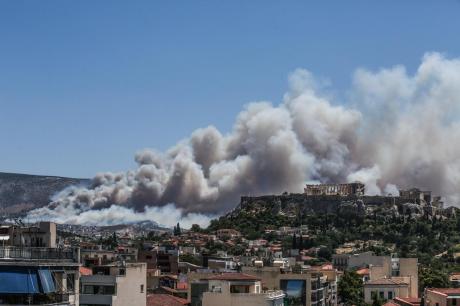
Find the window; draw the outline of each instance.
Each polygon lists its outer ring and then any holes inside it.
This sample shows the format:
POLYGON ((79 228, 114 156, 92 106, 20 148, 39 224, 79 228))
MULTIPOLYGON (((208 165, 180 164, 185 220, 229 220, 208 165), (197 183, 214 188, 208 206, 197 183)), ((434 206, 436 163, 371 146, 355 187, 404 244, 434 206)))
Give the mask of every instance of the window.
POLYGON ((230 292, 233 293, 249 293, 249 286, 247 285, 231 285, 230 288, 230 292))
POLYGON ((84 285, 83 288, 83 294, 106 295, 114 295, 115 293, 115 286, 111 286, 93 285, 84 285))
POLYGON ((371 297, 373 300, 377 298, 377 291, 371 291, 371 297))
POLYGON ((457 305, 457 299, 452 299, 452 304, 453 306, 457 305))
POLYGON ((142 285, 144 284, 140 285, 140 292, 143 293, 144 293, 144 285, 142 285))
POLYGON ((119 271, 119 275, 123 276, 127 274, 126 273, 125 269, 120 268, 119 271))
POLYGON ((71 292, 75 292, 75 274, 69 273, 71 274, 67 274, 67 283, 68 291, 71 292))
POLYGON ((379 292, 379 297, 382 299, 384 299, 384 292, 382 291, 379 292))
POLYGON ((388 299, 393 299, 393 292, 389 291, 391 292, 388 292, 388 299))

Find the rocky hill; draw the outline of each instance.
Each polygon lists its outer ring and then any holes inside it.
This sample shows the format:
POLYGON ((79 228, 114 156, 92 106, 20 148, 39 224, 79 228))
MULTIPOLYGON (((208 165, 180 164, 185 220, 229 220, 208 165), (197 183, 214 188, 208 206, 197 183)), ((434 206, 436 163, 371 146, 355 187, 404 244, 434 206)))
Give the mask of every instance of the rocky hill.
POLYGON ((84 179, 61 177, 32 175, 0 172, 0 215, 14 215, 23 213, 35 208, 42 207, 46 205, 50 202, 50 198, 56 193, 67 187, 74 185, 89 185, 90 179, 84 179))
POLYGON ((380 220, 390 221, 399 218, 408 219, 433 219, 448 218, 459 214, 459 209, 454 207, 443 208, 437 201, 426 202, 423 200, 401 196, 361 196, 351 195, 347 196, 333 195, 319 195, 291 194, 285 193, 281 195, 270 195, 250 197, 241 197, 240 203, 234 210, 219 218, 211 221, 210 229, 234 228, 245 234, 252 233, 261 233, 268 229, 276 229, 282 226, 297 226, 301 220, 306 221, 324 216, 331 216, 348 220, 363 220, 367 218, 376 218, 380 220))

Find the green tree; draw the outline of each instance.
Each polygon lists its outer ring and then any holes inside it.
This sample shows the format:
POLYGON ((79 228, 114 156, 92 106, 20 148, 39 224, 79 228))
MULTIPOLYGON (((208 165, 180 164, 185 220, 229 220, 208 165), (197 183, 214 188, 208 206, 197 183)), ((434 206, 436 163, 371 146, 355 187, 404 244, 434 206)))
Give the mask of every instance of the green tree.
POLYGON ((181 234, 181 230, 179 222, 178 221, 177 226, 175 226, 173 230, 173 234, 176 236, 180 236, 181 234))
POLYGON ((338 284, 338 295, 341 301, 346 305, 356 305, 358 306, 365 305, 363 295, 363 282, 361 277, 354 271, 345 271, 338 284))
POLYGON ((443 288, 449 287, 449 282, 447 273, 440 270, 429 267, 430 268, 424 268, 420 269, 419 280, 419 287, 422 292, 426 287, 443 288))
POLYGON ((202 231, 201 227, 197 224, 194 224, 192 225, 190 230, 193 232, 200 232, 202 231))
POLYGON ((327 260, 331 260, 332 256, 332 252, 329 248, 325 247, 321 247, 318 252, 318 257, 327 260))
POLYGON ((381 306, 385 303, 384 302, 380 297, 378 294, 375 294, 372 298, 372 306, 381 306))
POLYGON ((292 249, 297 249, 297 242, 296 235, 294 232, 292 239, 292 249))

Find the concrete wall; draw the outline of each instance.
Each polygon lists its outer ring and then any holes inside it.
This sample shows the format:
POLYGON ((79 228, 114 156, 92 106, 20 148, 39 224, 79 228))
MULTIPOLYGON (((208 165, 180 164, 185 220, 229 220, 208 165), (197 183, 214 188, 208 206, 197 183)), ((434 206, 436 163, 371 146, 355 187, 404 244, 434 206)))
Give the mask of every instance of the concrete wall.
POLYGON ((427 290, 426 289, 425 298, 425 305, 428 306, 436 306, 437 303, 440 306, 448 306, 447 304, 447 300, 446 296, 438 293, 427 290))
POLYGON ((270 290, 278 290, 279 288, 279 281, 280 269, 276 267, 265 267, 261 268, 253 267, 247 267, 243 266, 242 268, 242 272, 251 275, 255 276, 261 279, 262 281, 262 286, 270 290))
POLYGON ((400 269, 400 276, 409 277, 410 279, 410 296, 413 297, 418 297, 418 259, 416 258, 401 258, 399 259, 400 265, 399 263, 400 269))
POLYGON ((146 275, 147 268, 145 263, 128 264, 125 268, 125 275, 120 275, 117 271, 121 268, 117 267, 111 267, 111 275, 98 275, 82 276, 81 279, 82 285, 112 285, 116 286, 116 290, 115 295, 85 294, 80 294, 80 303, 85 304, 98 304, 104 303, 109 305, 118 306, 137 305, 142 306, 146 306, 146 294, 147 290, 146 281, 146 275))
POLYGON ((133 305, 146 306, 146 291, 147 293, 146 279, 147 265, 144 263, 138 263, 134 264, 131 264, 126 267, 126 276, 116 276, 117 288, 117 294, 113 300, 113 306, 124 306, 133 305), (144 288, 141 291, 141 285, 144 288))
POLYGON ((232 282, 227 281, 211 280, 209 283, 209 288, 220 288, 222 292, 205 292, 203 295, 203 306, 217 306, 215 305, 224 306, 255 306, 262 305, 266 306, 267 302, 264 295, 260 294, 261 282, 255 282, 249 286, 249 293, 230 293, 230 286, 233 284, 238 284, 238 281, 232 282))
POLYGON ((263 306, 267 306, 268 304, 263 294, 227 294, 208 292, 203 293, 203 301, 202 306, 263 306))
POLYGON ((39 225, 40 230, 46 233, 44 236, 45 244, 48 247, 55 248, 56 246, 57 235, 56 224, 52 222, 40 222, 39 225))
POLYGON ((348 263, 348 268, 358 268, 371 265, 376 266, 381 266, 385 264, 385 261, 388 261, 388 266, 386 266, 388 269, 388 273, 391 273, 391 266, 390 257, 388 256, 376 256, 371 252, 365 252, 363 253, 354 255, 350 255, 350 257, 348 263))

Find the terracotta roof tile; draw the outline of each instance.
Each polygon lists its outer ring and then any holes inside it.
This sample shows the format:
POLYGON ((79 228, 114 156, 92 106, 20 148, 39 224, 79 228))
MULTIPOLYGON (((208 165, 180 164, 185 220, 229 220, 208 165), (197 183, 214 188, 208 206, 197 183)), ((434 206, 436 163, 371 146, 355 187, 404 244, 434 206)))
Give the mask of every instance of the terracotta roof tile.
POLYGON ((166 294, 150 294, 148 295, 147 296, 147 306, 179 306, 188 305, 188 301, 184 299, 170 295, 166 294))
POLYGON ((383 279, 372 280, 365 283, 365 285, 408 285, 407 282, 404 281, 399 279, 391 278, 381 278, 383 279))
POLYGON ((438 292, 447 295, 456 295, 460 294, 460 288, 430 288, 426 290, 438 292))
POLYGON ((392 301, 389 301, 384 304, 381 306, 400 306, 400 305, 392 301))
POLYGON ((93 274, 91 269, 86 267, 80 267, 79 269, 80 275, 82 275, 86 276, 91 275, 93 274))
POLYGON ((369 275, 369 273, 370 273, 368 268, 363 268, 358 270, 355 272, 359 275, 369 275))

